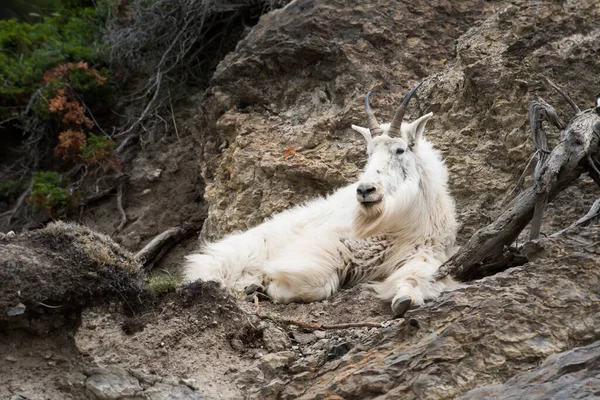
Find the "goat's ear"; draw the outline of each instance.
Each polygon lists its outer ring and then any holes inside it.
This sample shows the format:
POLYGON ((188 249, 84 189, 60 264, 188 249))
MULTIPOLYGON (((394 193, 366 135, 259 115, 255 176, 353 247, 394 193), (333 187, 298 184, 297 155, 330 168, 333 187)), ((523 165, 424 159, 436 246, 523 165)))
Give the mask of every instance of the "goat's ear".
POLYGON ((368 143, 372 140, 372 136, 370 130, 367 128, 362 127, 354 125, 351 125, 352 129, 358 132, 363 136, 367 143, 368 143))
POLYGON ((414 144, 418 142, 422 135, 426 125, 429 119, 433 116, 433 112, 431 112, 422 116, 416 120, 408 124, 402 125, 402 134, 410 143, 414 144))

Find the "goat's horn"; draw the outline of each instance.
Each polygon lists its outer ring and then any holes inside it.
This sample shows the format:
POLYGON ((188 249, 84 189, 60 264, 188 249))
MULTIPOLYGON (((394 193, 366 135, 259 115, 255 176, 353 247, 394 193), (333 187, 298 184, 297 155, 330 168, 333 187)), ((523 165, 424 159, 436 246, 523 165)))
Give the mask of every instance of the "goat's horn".
POLYGON ((422 82, 419 82, 407 95, 404 99, 402 103, 398 108, 395 113, 389 128, 388 134, 391 136, 395 135, 398 136, 401 134, 401 126, 407 106, 411 98, 417 89, 421 86, 422 82))
POLYGON ((368 127, 370 131, 372 136, 379 135, 383 133, 383 131, 380 126, 369 104, 369 98, 371 94, 371 91, 369 91, 366 96, 365 101, 365 110, 367 117, 368 127))

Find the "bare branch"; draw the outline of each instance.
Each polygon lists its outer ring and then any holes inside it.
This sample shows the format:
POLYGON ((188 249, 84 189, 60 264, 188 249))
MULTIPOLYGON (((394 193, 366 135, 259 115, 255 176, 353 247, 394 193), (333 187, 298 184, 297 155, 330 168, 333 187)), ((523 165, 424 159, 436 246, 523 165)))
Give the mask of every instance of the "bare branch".
POLYGON ((600 217, 600 199, 597 199, 592 206, 586 215, 570 225, 570 226, 562 230, 550 235, 550 237, 557 237, 572 229, 576 227, 587 225, 591 221, 599 217, 600 217))
POLYGON ((548 78, 544 77, 548 84, 558 92, 569 104, 574 110, 577 114, 581 113, 581 111, 574 101, 559 87, 555 84, 548 78))

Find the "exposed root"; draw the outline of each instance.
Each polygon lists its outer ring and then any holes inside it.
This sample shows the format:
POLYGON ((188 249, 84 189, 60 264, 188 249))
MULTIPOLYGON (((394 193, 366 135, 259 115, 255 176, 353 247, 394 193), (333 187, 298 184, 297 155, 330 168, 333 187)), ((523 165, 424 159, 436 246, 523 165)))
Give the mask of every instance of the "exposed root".
POLYGON ((121 215, 121 222, 113 233, 114 236, 114 234, 119 232, 123 229, 127 222, 127 217, 124 208, 123 209, 122 199, 124 191, 124 185, 122 182, 119 186, 117 198, 117 206, 119 211, 121 215))
POLYGON ((0 214, 0 218, 8 216, 8 219, 6 224, 7 228, 11 223, 15 215, 18 215, 21 210, 26 203, 26 200, 30 194, 32 189, 33 181, 31 181, 28 186, 28 187, 19 197, 14 208, 5 212, 0 214))

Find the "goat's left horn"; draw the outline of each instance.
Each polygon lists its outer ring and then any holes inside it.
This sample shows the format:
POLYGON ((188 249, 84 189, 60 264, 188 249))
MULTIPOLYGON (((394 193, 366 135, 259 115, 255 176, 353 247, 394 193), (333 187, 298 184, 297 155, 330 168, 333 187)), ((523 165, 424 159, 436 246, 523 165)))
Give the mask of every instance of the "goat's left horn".
POLYGON ((408 93, 401 104, 396 111, 393 118, 388 132, 389 136, 397 135, 398 137, 401 133, 401 126, 404 115, 407 107, 410 100, 413 95, 423 82, 421 81, 408 93))
POLYGON ((383 131, 380 126, 369 104, 369 99, 371 94, 370 90, 365 97, 365 102, 364 106, 367 117, 368 127, 370 131, 372 136, 379 135, 383 133, 383 131))

